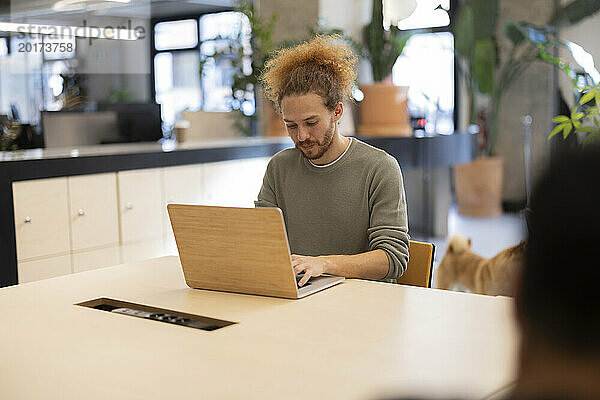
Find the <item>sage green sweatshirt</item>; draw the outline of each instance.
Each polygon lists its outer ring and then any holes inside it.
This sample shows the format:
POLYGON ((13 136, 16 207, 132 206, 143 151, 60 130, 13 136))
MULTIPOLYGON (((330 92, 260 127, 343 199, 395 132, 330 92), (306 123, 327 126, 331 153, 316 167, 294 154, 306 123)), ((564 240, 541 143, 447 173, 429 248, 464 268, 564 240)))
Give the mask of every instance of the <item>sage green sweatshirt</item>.
POLYGON ((383 281, 393 281, 404 273, 407 267, 409 240, 405 195, 400 167, 392 156, 353 137, 347 151, 333 163, 323 167, 315 166, 296 148, 286 149, 276 154, 269 162, 255 207, 279 207, 283 213, 292 254, 315 256, 336 254, 349 255, 380 249, 386 252, 389 262, 389 270, 383 281))

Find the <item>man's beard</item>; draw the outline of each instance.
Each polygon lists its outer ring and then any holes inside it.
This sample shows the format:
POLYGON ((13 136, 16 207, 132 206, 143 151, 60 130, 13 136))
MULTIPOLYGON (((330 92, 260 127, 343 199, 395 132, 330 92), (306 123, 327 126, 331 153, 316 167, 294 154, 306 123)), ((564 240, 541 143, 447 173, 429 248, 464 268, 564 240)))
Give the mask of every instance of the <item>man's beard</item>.
POLYGON ((311 141, 306 141, 296 144, 296 148, 298 148, 307 159, 312 160, 318 159, 322 157, 332 144, 335 133, 335 123, 332 117, 331 122, 331 129, 327 130, 324 136, 322 143, 315 142, 311 141), (304 148, 310 146, 309 150, 304 148))

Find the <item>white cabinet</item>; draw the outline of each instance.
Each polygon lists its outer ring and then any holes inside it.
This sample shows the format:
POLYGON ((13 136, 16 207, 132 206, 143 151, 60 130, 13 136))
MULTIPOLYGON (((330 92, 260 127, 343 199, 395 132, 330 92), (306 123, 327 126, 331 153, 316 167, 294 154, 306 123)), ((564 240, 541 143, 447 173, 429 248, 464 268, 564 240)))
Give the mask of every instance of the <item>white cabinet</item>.
POLYGON ((121 245, 121 255, 123 263, 135 262, 151 258, 159 257, 165 255, 164 242, 162 236, 161 238, 125 244, 121 245))
POLYGON ((252 207, 259 191, 269 158, 255 158, 251 159, 153 169, 132 170, 110 173, 15 182, 13 186, 19 282, 27 282, 40 279, 171 254, 177 255, 177 251, 166 209, 167 203, 178 203, 246 207, 252 207))
POLYGON ((166 204, 172 203, 195 204, 199 204, 203 203, 204 197, 202 181, 203 181, 203 165, 197 164, 196 165, 169 167, 163 169, 164 198, 166 203, 163 208, 164 212, 164 226, 163 226, 165 241, 165 254, 172 255, 177 255, 177 250, 170 222, 167 211, 166 204))
POLYGON ((198 204, 203 202, 203 189, 202 185, 203 177, 203 165, 198 164, 196 165, 162 168, 163 176, 165 199, 167 203, 191 203, 198 204))
POLYGON ((70 254, 60 256, 44 258, 42 259, 30 261, 18 261, 18 275, 19 283, 24 283, 44 279, 55 277, 72 273, 70 254))
POLYGON ((205 164, 203 178, 204 196, 203 203, 209 205, 213 205, 239 207, 253 207, 261 186, 264 174, 269 158, 252 158, 254 159, 239 160, 205 164))
POLYGON ((17 260, 25 260, 54 255, 66 254, 70 251, 67 184, 67 178, 52 178, 18 182, 13 183, 14 211, 17 248, 17 260))
POLYGON ((71 227, 71 250, 75 251, 112 245, 117 245, 119 241, 118 216, 117 209, 117 185, 115 172, 106 174, 100 174, 69 177, 68 182, 70 203, 69 208, 69 216, 71 227))
POLYGON ((120 224, 121 242, 131 242, 162 237, 164 208, 161 174, 159 169, 143 169, 145 170, 122 171, 118 173, 119 212, 120 224))
POLYGON ((81 272, 99 268, 117 265, 121 263, 121 252, 119 244, 110 247, 84 252, 76 252, 72 253, 72 258, 73 272, 81 272))

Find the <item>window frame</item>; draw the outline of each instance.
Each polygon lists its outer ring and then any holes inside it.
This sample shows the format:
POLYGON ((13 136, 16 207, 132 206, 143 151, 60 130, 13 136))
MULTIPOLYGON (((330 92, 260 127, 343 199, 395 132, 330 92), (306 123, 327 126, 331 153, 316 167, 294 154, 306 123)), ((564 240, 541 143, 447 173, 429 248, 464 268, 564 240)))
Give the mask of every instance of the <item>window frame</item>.
MULTIPOLYGON (((453 34, 453 40, 454 38, 454 30, 460 4, 459 0, 450 0, 450 9, 448 14, 450 21, 449 25, 440 27, 413 29, 401 30, 404 32, 427 33, 435 33, 448 32, 453 34)), ((460 102, 458 94, 458 81, 459 77, 458 70, 459 66, 456 57, 454 57, 454 72, 453 70, 454 78, 454 100, 453 121, 454 127, 453 134, 457 132, 458 114, 457 110, 460 106, 460 102)))
MULTIPOLYGON (((150 42, 151 48, 151 71, 149 79, 151 91, 152 101, 156 103, 156 86, 155 82, 156 74, 154 61, 156 56, 161 53, 175 53, 180 52, 197 51, 200 55, 200 47, 202 43, 200 39, 200 18, 206 15, 224 12, 235 11, 233 7, 220 7, 200 13, 184 14, 174 16, 170 16, 151 18, 150 26, 151 26, 150 42), (165 22, 174 22, 192 19, 196 21, 197 27, 197 32, 198 40, 196 46, 180 49, 173 49, 157 50, 155 42, 155 28, 157 24, 165 22)), ((199 87, 202 91, 202 82, 199 87)))

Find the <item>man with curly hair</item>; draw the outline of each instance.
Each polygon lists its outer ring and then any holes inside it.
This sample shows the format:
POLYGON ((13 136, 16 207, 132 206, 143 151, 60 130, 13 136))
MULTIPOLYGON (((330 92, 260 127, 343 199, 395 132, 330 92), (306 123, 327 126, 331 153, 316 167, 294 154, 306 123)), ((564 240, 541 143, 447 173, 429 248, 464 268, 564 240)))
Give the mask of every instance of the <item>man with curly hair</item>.
POLYGON ((356 58, 348 47, 336 43, 337 37, 319 37, 293 48, 280 50, 266 64, 261 79, 265 89, 265 94, 282 116, 295 147, 278 152, 269 162, 258 198, 256 207, 279 207, 283 213, 292 254, 292 262, 296 274, 305 273, 298 285, 303 286, 310 278, 325 274, 384 281, 394 281, 407 269, 409 240, 405 196, 400 166, 392 156, 357 139, 342 136, 338 129, 338 123, 344 111, 343 101, 350 98, 351 89, 356 79, 356 58))

